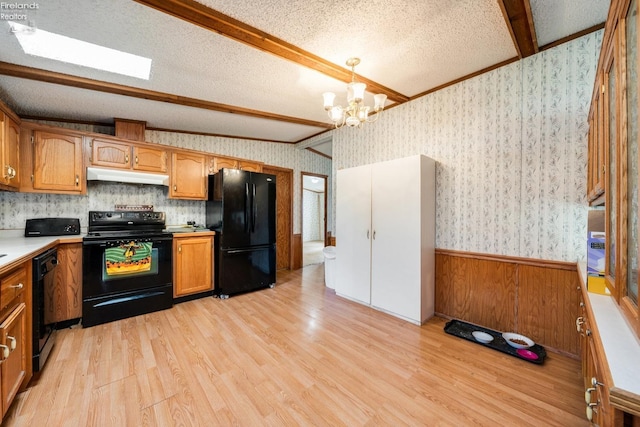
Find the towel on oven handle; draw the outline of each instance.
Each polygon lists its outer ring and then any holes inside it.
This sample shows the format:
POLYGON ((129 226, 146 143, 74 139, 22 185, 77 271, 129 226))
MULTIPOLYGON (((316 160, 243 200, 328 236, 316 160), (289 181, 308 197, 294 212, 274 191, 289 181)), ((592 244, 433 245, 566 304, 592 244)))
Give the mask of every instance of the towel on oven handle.
POLYGON ((152 242, 141 242, 132 241, 116 246, 105 249, 105 264, 107 276, 132 274, 149 271, 151 269, 152 255, 152 242))

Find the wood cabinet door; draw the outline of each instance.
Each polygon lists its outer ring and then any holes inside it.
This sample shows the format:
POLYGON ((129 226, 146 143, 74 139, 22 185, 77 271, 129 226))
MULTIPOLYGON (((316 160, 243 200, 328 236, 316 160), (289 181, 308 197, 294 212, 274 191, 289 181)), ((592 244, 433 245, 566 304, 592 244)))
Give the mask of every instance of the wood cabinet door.
POLYGON ((262 172, 263 169, 261 164, 253 162, 245 161, 238 161, 238 169, 245 170, 243 171, 258 172, 262 172))
POLYGON ((167 172, 167 153, 164 149, 149 148, 149 147, 133 146, 133 169, 135 170, 165 173, 167 172))
POLYGON ((34 155, 33 188, 37 190, 48 190, 52 192, 61 191, 67 193, 82 193, 84 189, 84 175, 82 167, 82 137, 68 134, 39 131, 34 131, 34 155))
POLYGON ((2 354, 1 372, 2 394, 2 415, 4 416, 22 384, 27 368, 26 345, 25 302, 19 304, 0 325, 0 351, 2 354))
POLYGON ((180 152, 175 152, 172 154, 171 169, 171 175, 170 198, 200 200, 205 200, 207 195, 206 190, 206 160, 204 155, 195 154, 180 152))
MULTIPOLYGON (((19 167, 20 169, 19 152, 20 128, 18 124, 9 117, 5 115, 3 136, 2 153, 0 157, 2 160, 2 171, 0 183, 7 185, 14 188, 19 188, 20 182, 20 178, 19 167)), ((0 115, 4 115, 1 111, 0 115)))
POLYGON ((218 171, 223 168, 227 168, 236 169, 238 168, 238 161, 235 159, 228 158, 222 157, 215 157, 214 160, 214 173, 218 171))
POLYGON ((97 166, 102 166, 112 168, 128 169, 131 168, 131 146, 127 144, 110 141, 106 141, 94 139, 91 144, 91 164, 97 166))
POLYGON ((336 213, 336 233, 337 237, 336 254, 336 282, 335 291, 339 294, 367 304, 371 302, 371 260, 370 256, 372 235, 371 224, 371 165, 339 170, 337 174, 336 213))
POLYGON ((59 245, 57 250, 58 266, 54 271, 53 287, 45 288, 45 301, 44 314, 45 324, 59 322, 78 318, 82 317, 82 243, 64 243, 59 245))
POLYGON ((203 236, 201 237, 179 237, 174 239, 174 297, 178 297, 191 294, 207 291, 213 289, 213 236, 203 236))

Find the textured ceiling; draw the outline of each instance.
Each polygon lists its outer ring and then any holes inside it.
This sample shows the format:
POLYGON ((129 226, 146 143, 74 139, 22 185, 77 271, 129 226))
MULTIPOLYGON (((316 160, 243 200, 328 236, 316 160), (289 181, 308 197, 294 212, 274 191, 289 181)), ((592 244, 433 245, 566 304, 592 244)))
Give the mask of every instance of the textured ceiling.
MULTIPOLYGON (((332 0, 259 0, 252 2, 228 0, 167 0, 161 5, 181 11, 204 10, 209 14, 219 12, 252 27, 259 41, 279 40, 275 52, 268 52, 141 3, 127 0, 58 0, 38 3, 39 9, 24 12, 28 19, 20 23, 34 23, 37 28, 153 59, 151 78, 147 81, 26 55, 10 32, 8 21, 0 22, 0 98, 22 116, 111 123, 114 117, 146 121, 148 127, 284 142, 297 142, 326 130, 327 118, 322 106, 322 92, 331 91, 338 93, 337 103, 344 103, 345 82, 323 68, 344 68, 346 59, 355 55, 363 60, 356 70, 359 75, 408 99, 460 78, 519 56, 501 5, 507 0, 426 0, 411 2, 396 0, 355 0, 348 2, 332 0), (164 95, 162 100, 105 92, 104 88, 81 89, 73 86, 75 77, 140 89, 164 95), (65 81, 43 79, 41 70, 60 73, 65 81), (235 109, 251 109, 249 116, 235 109), (306 60, 316 58, 315 66, 306 60)), ((607 0, 521 0, 531 11, 538 46, 543 46, 605 22, 609 4, 607 0)), ((330 153, 330 144, 322 140, 324 147, 315 147, 318 151, 330 153)), ((372 105, 372 93, 367 93, 365 100, 372 105)))

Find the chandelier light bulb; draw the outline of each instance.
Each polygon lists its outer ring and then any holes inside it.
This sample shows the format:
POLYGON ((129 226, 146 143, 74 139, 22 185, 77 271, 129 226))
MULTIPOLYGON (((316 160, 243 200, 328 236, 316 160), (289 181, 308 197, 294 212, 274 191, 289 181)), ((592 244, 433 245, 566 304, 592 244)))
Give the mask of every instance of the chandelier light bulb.
POLYGON ((335 93, 331 92, 325 92, 324 94, 323 92, 324 105, 324 109, 328 111, 333 107, 335 97, 335 93))
POLYGON ((335 127, 339 128, 345 125, 349 127, 361 127, 363 123, 369 123, 378 119, 378 115, 384 108, 387 97, 385 94, 378 94, 374 95, 374 107, 364 105, 364 95, 367 85, 356 81, 355 66, 360 63, 360 58, 349 58, 345 64, 351 68, 352 80, 347 86, 347 107, 334 106, 336 94, 332 92, 327 92, 323 93, 324 107, 335 127), (378 113, 372 116, 368 116, 371 111, 378 113))

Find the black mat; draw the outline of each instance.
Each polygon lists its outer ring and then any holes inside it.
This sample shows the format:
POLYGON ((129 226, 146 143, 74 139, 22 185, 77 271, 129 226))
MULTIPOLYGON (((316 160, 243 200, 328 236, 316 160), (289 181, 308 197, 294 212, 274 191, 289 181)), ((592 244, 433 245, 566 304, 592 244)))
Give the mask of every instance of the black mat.
MULTIPOLYGON (((527 350, 534 353, 537 357, 532 356, 526 357, 518 353, 518 350, 507 343, 503 337, 501 332, 457 320, 452 320, 446 323, 444 330, 447 333, 502 352, 532 363, 539 364, 543 364, 546 355, 546 351, 542 346, 535 344, 527 350), (491 335, 495 338, 490 343, 483 343, 476 340, 471 333, 475 331, 481 331, 491 335)), ((526 354, 526 352, 521 353, 526 354)))

